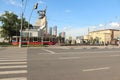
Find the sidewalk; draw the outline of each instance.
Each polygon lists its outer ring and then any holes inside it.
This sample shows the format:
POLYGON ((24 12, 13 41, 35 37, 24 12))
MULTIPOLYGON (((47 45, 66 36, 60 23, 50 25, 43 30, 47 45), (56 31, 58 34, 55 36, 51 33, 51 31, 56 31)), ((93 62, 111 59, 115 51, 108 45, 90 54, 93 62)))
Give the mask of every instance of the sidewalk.
POLYGON ((120 46, 110 46, 112 45, 106 46, 58 46, 52 45, 54 46, 50 46, 46 48, 56 48, 69 49, 97 49, 110 48, 108 49, 113 48, 120 48, 120 46))
MULTIPOLYGON (((120 46, 111 46, 113 45, 105 46, 63 46, 55 45, 51 45, 47 47, 28 47, 31 48, 55 48, 68 49, 99 49, 110 48, 108 49, 113 48, 120 48, 120 46)), ((10 47, 11 46, 7 47, 1 47, 0 45, 0 48, 14 48, 18 49, 19 47, 18 46, 14 46, 10 47)), ((29 48, 27 47, 20 47, 23 48, 29 48)))

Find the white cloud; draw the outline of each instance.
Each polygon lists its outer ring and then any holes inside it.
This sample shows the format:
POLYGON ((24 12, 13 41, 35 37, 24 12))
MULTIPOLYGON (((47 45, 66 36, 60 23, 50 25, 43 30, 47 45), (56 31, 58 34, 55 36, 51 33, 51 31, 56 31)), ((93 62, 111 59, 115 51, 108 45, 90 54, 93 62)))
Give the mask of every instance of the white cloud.
POLYGON ((64 27, 63 30, 64 31, 72 29, 71 28, 71 26, 66 26, 68 27, 64 27))
POLYGON ((114 28, 116 28, 120 27, 120 24, 117 22, 111 22, 109 25, 114 28))
POLYGON ((69 38, 69 36, 72 36, 75 40, 76 36, 80 36, 87 35, 88 31, 88 27, 78 28, 71 27, 70 29, 65 31, 66 33, 66 38, 69 38))
POLYGON ((97 26, 102 27, 106 26, 104 25, 106 24, 100 24, 97 26))
POLYGON ((65 13, 68 13, 73 12, 71 10, 67 9, 66 8, 65 13))
POLYGON ((41 0, 39 0, 38 3, 41 4, 45 4, 47 3, 41 0))
POLYGON ((12 5, 19 7, 21 7, 23 5, 16 0, 8 0, 7 2, 12 5))
POLYGON ((90 28, 96 29, 96 26, 90 26, 90 28))

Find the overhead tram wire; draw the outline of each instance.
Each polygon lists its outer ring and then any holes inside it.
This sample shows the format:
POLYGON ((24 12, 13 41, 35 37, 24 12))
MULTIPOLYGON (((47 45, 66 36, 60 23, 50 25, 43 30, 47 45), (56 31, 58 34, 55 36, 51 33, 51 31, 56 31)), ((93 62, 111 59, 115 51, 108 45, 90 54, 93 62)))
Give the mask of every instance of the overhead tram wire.
POLYGON ((28 0, 26 0, 25 3, 24 11, 23 12, 25 13, 26 8, 28 0))

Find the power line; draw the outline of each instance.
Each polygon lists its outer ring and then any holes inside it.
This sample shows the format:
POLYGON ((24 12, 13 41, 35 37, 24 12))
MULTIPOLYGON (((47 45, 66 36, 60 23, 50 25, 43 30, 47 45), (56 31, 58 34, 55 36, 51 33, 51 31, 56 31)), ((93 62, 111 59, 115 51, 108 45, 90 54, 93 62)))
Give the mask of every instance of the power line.
POLYGON ((25 3, 24 11, 23 12, 25 13, 26 8, 28 0, 26 0, 25 3))

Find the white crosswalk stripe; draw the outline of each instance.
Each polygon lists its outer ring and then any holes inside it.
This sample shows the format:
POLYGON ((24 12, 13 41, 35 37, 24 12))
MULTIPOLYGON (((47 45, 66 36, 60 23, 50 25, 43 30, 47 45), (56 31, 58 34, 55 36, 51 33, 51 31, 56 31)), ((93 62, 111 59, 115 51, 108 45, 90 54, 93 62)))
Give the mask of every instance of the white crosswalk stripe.
POLYGON ((27 73, 27 70, 20 70, 18 71, 4 71, 0 72, 0 75, 9 74, 16 74, 23 73, 27 73))
POLYGON ((19 52, 19 55, 10 54, 4 55, 0 55, 0 80, 27 80, 27 75, 26 77, 27 73, 27 62, 26 55, 21 54, 21 56, 19 52))
POLYGON ((28 80, 24 77, 19 77, 15 78, 11 78, 1 79, 0 80, 28 80))
POLYGON ((0 69, 7 68, 27 68, 27 66, 25 65, 20 65, 18 66, 0 66, 0 69))
POLYGON ((10 62, 3 62, 5 63, 0 63, 0 65, 11 64, 28 64, 25 62, 14 62, 8 63, 10 62))
POLYGON ((0 62, 3 61, 27 61, 24 59, 20 59, 16 60, 12 59, 13 60, 0 60, 0 62))

